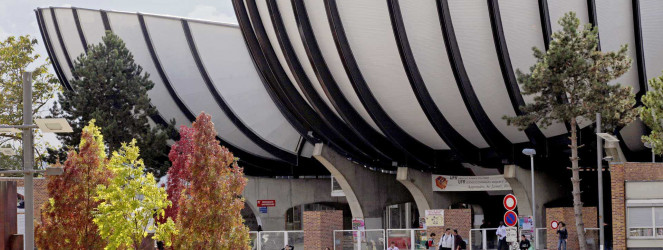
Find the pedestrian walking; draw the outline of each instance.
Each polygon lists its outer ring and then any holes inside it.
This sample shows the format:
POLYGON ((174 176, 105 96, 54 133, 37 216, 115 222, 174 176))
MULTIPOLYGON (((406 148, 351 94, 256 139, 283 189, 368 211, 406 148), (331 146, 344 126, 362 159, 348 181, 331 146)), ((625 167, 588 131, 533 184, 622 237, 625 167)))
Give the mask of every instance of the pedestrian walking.
POLYGON ((435 249, 434 238, 436 235, 435 233, 431 233, 428 239, 425 244, 427 250, 431 249, 435 249))
POLYGON ((459 250, 466 249, 466 243, 458 233, 457 229, 453 230, 454 240, 454 250, 459 250))
POLYGON ((498 238, 498 250, 503 250, 508 248, 508 246, 506 240, 506 226, 505 226, 503 221, 500 221, 499 226, 497 229, 496 234, 498 238))
POLYGON ((558 237, 558 250, 566 250, 567 244, 568 232, 565 226, 565 223, 563 222, 559 222, 560 227, 557 231, 558 237))
POLYGON ((449 228, 448 227, 445 231, 445 233, 441 238, 439 243, 438 244, 439 249, 442 250, 450 250, 454 249, 454 237, 451 233, 451 229, 449 228))

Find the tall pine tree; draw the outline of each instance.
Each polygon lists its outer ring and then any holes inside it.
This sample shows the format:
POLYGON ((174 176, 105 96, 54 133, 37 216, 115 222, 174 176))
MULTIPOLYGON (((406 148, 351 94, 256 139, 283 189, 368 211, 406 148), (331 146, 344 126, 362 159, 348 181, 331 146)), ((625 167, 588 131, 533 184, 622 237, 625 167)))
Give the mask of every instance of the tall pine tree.
MULTIPOLYGON (((166 142, 174 131, 172 124, 166 127, 159 125, 151 127, 147 118, 156 114, 155 108, 151 105, 147 92, 153 88, 154 84, 140 66, 135 63, 133 56, 119 37, 111 32, 107 32, 102 43, 89 46, 87 52, 76 59, 72 72, 73 78, 70 82, 74 91, 64 91, 59 97, 57 102, 52 109, 53 116, 66 118, 72 126, 74 133, 57 134, 65 147, 57 154, 62 157, 67 147, 75 147, 80 138, 82 127, 90 120, 95 119, 103 134, 110 152, 120 149, 122 142, 130 141, 135 138, 143 152, 142 156, 148 170, 158 177, 164 175, 170 165, 167 154, 169 149, 166 142)), ((55 156, 55 151, 50 153, 55 156)))
POLYGON ((640 108, 640 118, 651 130, 651 134, 642 137, 643 142, 649 143, 651 146, 655 154, 659 155, 663 154, 663 99, 663 76, 651 79, 649 82, 650 89, 646 94, 642 96, 642 102, 644 106, 640 108))
POLYGON ((564 15, 559 21, 562 30, 553 34, 548 51, 543 52, 536 48, 533 49, 537 63, 530 68, 530 73, 524 74, 518 71, 518 78, 522 86, 522 93, 526 95, 535 95, 534 102, 520 108, 525 115, 514 117, 504 117, 509 123, 524 129, 534 122, 545 128, 555 122, 570 123, 570 139, 573 201, 578 238, 581 250, 587 249, 582 216, 582 206, 579 171, 578 142, 577 132, 579 119, 593 120, 596 113, 602 113, 604 128, 610 131, 617 127, 632 122, 636 115, 636 110, 632 108, 635 103, 635 98, 630 88, 608 83, 628 71, 631 65, 631 59, 626 56, 627 46, 623 45, 617 52, 603 52, 598 50, 598 30, 589 24, 581 28, 575 13, 571 12, 564 15))

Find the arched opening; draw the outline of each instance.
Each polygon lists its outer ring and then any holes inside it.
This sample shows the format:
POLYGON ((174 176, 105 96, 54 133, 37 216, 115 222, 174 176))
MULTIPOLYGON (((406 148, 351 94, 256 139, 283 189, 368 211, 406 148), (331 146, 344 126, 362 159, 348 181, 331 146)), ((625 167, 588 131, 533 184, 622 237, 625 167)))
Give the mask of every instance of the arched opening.
POLYGON ((241 211, 241 214, 244 220, 244 224, 248 227, 250 231, 259 231, 261 224, 260 219, 252 208, 249 203, 245 202, 244 207, 241 211))

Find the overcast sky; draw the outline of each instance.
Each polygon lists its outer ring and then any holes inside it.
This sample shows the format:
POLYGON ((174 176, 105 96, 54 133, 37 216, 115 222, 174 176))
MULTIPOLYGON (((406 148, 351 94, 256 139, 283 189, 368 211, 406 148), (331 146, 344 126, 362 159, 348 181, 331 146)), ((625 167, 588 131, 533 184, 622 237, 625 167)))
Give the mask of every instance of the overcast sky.
MULTIPOLYGON (((0 0, 0 40, 4 40, 9 36, 29 35, 38 39, 39 43, 36 49, 36 53, 41 54, 44 58, 48 56, 42 41, 35 15, 34 9, 48 7, 75 7, 97 9, 126 11, 169 15, 209 20, 230 23, 237 23, 232 5, 231 0, 0 0)), ((52 144, 59 144, 53 135, 45 134, 46 141, 52 144)))

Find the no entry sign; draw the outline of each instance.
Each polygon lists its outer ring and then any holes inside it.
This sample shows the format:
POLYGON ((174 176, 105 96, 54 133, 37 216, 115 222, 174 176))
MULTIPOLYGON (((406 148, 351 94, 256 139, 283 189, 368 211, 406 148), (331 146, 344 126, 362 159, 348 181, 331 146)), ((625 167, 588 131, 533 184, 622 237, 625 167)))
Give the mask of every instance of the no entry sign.
POLYGON ((509 227, 512 227, 516 225, 518 221, 517 214, 513 211, 507 211, 504 216, 504 220, 505 224, 509 227))
POLYGON ((257 200, 257 206, 260 207, 275 207, 275 200, 257 200))
POLYGON ((510 211, 515 209, 517 205, 517 201, 516 197, 512 194, 509 194, 504 197, 503 204, 506 209, 510 211))
POLYGON ((554 220, 551 222, 551 228, 553 229, 557 229, 559 225, 558 221, 554 220))

